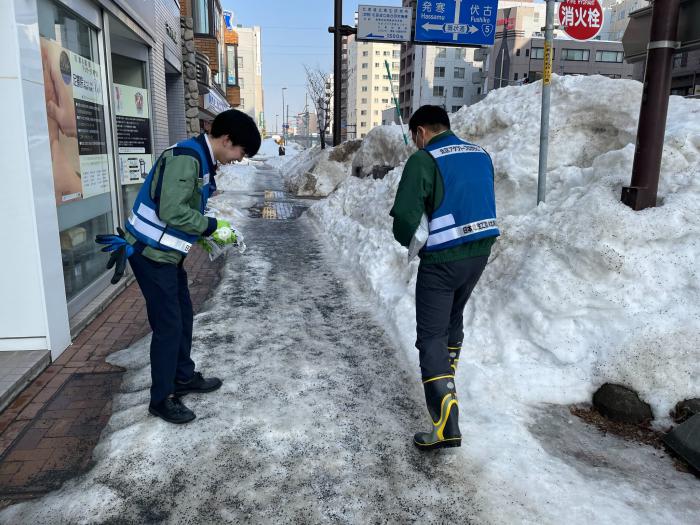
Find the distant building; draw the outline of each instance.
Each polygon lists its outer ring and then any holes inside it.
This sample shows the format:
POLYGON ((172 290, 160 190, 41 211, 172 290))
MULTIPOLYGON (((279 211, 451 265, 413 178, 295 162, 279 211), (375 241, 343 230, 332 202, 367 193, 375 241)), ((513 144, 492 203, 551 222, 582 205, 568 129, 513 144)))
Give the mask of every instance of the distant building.
POLYGON ((376 42, 357 42, 352 38, 348 38, 347 102, 346 115, 347 120, 345 137, 349 139, 363 137, 374 127, 382 124, 382 111, 392 105, 391 84, 391 79, 398 85, 399 73, 400 44, 396 44, 376 42), (385 61, 389 62, 390 77, 385 65, 385 61))
POLYGON ((238 83, 240 90, 240 104, 239 109, 254 118, 261 129, 265 127, 262 74, 261 29, 257 26, 248 28, 237 25, 235 30, 238 34, 238 83))

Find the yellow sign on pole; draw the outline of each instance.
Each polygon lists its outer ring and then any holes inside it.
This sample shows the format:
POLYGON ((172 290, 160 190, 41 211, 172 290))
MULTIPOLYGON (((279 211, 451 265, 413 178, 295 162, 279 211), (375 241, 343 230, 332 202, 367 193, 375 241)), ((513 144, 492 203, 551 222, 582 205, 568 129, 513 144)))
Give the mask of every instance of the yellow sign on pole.
POLYGON ((545 40, 544 46, 544 50, 543 83, 548 86, 551 82, 552 68, 552 63, 551 44, 545 40))

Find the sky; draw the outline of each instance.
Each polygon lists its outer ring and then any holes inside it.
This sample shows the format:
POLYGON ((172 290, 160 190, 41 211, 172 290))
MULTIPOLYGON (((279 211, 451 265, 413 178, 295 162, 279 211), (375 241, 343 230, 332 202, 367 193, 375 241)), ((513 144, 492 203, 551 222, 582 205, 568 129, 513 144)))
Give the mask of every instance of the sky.
MULTIPOLYGON (((328 27, 334 23, 334 0, 222 0, 223 8, 234 12, 234 23, 248 27, 256 25, 261 27, 264 100, 267 128, 272 131, 275 126, 275 115, 278 114, 278 130, 282 123, 282 88, 286 86, 285 103, 289 105, 289 116, 294 115, 304 110, 305 98, 305 79, 304 64, 314 67, 319 66, 329 73, 333 70, 333 35, 327 32, 328 27)), ((401 0, 360 1, 354 0, 343 0, 343 24, 354 25, 352 19, 359 3, 372 5, 401 6, 401 0)))

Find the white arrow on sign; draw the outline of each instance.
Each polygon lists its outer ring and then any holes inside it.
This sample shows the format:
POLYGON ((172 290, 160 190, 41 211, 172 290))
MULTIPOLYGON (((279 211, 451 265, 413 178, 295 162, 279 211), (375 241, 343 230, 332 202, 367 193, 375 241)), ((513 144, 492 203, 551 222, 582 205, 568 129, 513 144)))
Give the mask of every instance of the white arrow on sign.
POLYGON ((425 23, 422 27, 425 31, 436 30, 442 31, 446 33, 450 33, 456 36, 460 34, 472 34, 477 32, 480 30, 475 26, 467 25, 443 24, 445 25, 425 23))

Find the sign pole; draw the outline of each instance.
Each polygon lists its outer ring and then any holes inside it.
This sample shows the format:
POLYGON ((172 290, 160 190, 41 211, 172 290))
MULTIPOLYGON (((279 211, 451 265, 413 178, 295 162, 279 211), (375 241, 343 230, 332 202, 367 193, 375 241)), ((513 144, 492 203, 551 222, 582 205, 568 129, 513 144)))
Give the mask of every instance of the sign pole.
POLYGON ((398 100, 395 93, 392 76, 391 75, 390 66, 388 60, 385 60, 385 65, 390 84, 392 95, 393 100, 395 105, 396 112, 399 119, 400 124, 405 144, 408 145, 407 136, 404 129, 404 125, 402 117, 399 106, 398 100))
POLYGON ((544 50, 542 90, 539 163, 538 178, 537 205, 545 201, 547 160, 548 155, 549 129, 550 97, 552 66, 552 52, 554 21, 554 8, 555 0, 547 0, 544 50))

